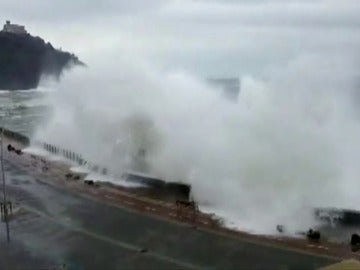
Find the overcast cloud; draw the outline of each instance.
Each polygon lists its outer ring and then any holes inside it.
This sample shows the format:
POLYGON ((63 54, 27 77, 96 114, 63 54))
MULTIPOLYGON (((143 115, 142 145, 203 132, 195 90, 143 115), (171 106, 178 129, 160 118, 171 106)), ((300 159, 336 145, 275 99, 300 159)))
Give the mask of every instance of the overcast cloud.
POLYGON ((340 1, 306 1, 302 0, 284 1, 214 0, 210 1, 204 0, 193 1, 187 0, 111 0, 101 1, 35 0, 31 1, 19 0, 0 0, 1 7, 0 14, 4 21, 8 19, 21 24, 25 24, 30 32, 52 42, 55 46, 75 52, 85 61, 90 61, 92 56, 101 54, 134 55, 146 58, 164 68, 184 69, 202 76, 229 76, 250 73, 260 74, 271 67, 284 65, 305 54, 330 56, 334 54, 345 53, 349 58, 359 59, 360 31, 360 3, 356 0, 340 1))

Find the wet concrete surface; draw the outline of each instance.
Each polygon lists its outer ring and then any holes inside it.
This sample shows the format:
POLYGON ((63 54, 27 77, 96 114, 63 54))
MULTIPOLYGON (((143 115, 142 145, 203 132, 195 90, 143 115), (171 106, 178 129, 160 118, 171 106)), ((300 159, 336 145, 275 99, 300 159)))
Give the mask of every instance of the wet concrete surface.
POLYGON ((28 174, 26 169, 5 160, 5 165, 8 194, 15 207, 21 210, 10 223, 11 242, 8 246, 5 241, 5 226, 1 226, 0 240, 2 256, 0 264, 1 269, 61 269, 63 263, 69 269, 227 269, 314 269, 333 263, 336 259, 308 254, 280 247, 256 243, 229 237, 193 228, 192 226, 171 222, 85 198, 45 184, 34 176, 28 174))

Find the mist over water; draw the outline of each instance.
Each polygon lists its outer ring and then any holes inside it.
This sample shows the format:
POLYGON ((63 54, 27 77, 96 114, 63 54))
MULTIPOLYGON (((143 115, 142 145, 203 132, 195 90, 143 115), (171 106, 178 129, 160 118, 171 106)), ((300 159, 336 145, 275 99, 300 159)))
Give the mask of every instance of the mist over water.
POLYGON ((345 54, 329 56, 303 54, 288 62, 286 66, 273 67, 260 76, 242 74, 241 79, 241 92, 237 103, 229 102, 202 80, 181 70, 164 72, 149 64, 131 59, 116 59, 112 59, 91 61, 87 69, 78 69, 68 74, 51 95, 52 116, 47 125, 38 129, 34 137, 82 153, 84 157, 120 173, 129 169, 142 171, 170 181, 181 181, 191 184, 193 196, 203 210, 213 212, 225 219, 227 225, 257 233, 274 233, 276 224, 287 224, 291 230, 306 229, 312 224, 311 209, 317 206, 329 206, 359 208, 360 170, 358 164, 360 149, 360 127, 357 95, 359 72, 355 62, 345 54), (139 151, 145 151, 145 158, 136 162, 139 151))

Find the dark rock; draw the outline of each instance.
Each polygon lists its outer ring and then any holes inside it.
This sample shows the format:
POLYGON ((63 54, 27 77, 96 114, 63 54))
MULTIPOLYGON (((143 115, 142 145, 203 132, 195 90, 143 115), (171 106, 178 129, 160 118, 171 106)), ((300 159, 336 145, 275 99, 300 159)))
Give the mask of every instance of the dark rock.
POLYGON ((59 80, 64 70, 70 68, 75 65, 84 65, 75 55, 68 52, 64 52, 60 50, 54 49, 50 43, 47 43, 39 37, 35 37, 28 34, 18 34, 0 31, 0 89, 3 90, 23 90, 37 88, 38 85, 42 76, 49 76, 59 80))
POLYGON ((312 240, 319 241, 321 236, 320 232, 315 230, 309 229, 307 233, 306 234, 307 238, 310 240, 312 240))
POLYGON ((276 228, 279 233, 283 233, 285 230, 283 225, 277 225, 276 228))
POLYGON ((15 149, 10 143, 7 147, 7 150, 10 152, 15 150, 15 149))
POLYGON ((145 253, 148 252, 148 249, 146 248, 142 248, 138 251, 141 253, 145 253))
POLYGON ((352 234, 351 239, 351 245, 360 245, 360 236, 357 234, 352 234))
POLYGON ((94 185, 94 181, 92 180, 85 180, 84 183, 88 185, 94 185))
POLYGON ((360 245, 351 245, 351 251, 354 252, 358 252, 360 249, 360 245))

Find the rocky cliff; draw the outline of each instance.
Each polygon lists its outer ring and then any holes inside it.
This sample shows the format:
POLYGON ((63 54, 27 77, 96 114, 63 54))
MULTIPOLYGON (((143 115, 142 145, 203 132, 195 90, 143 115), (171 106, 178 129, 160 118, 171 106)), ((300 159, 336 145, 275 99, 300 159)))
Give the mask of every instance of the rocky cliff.
POLYGON ((59 79, 64 70, 70 68, 75 65, 84 65, 75 55, 68 52, 64 52, 56 49, 49 43, 47 43, 39 37, 35 37, 28 34, 16 34, 1 31, 0 34, 0 90, 21 90, 32 89, 37 87, 43 75, 54 77, 55 79, 59 79))

